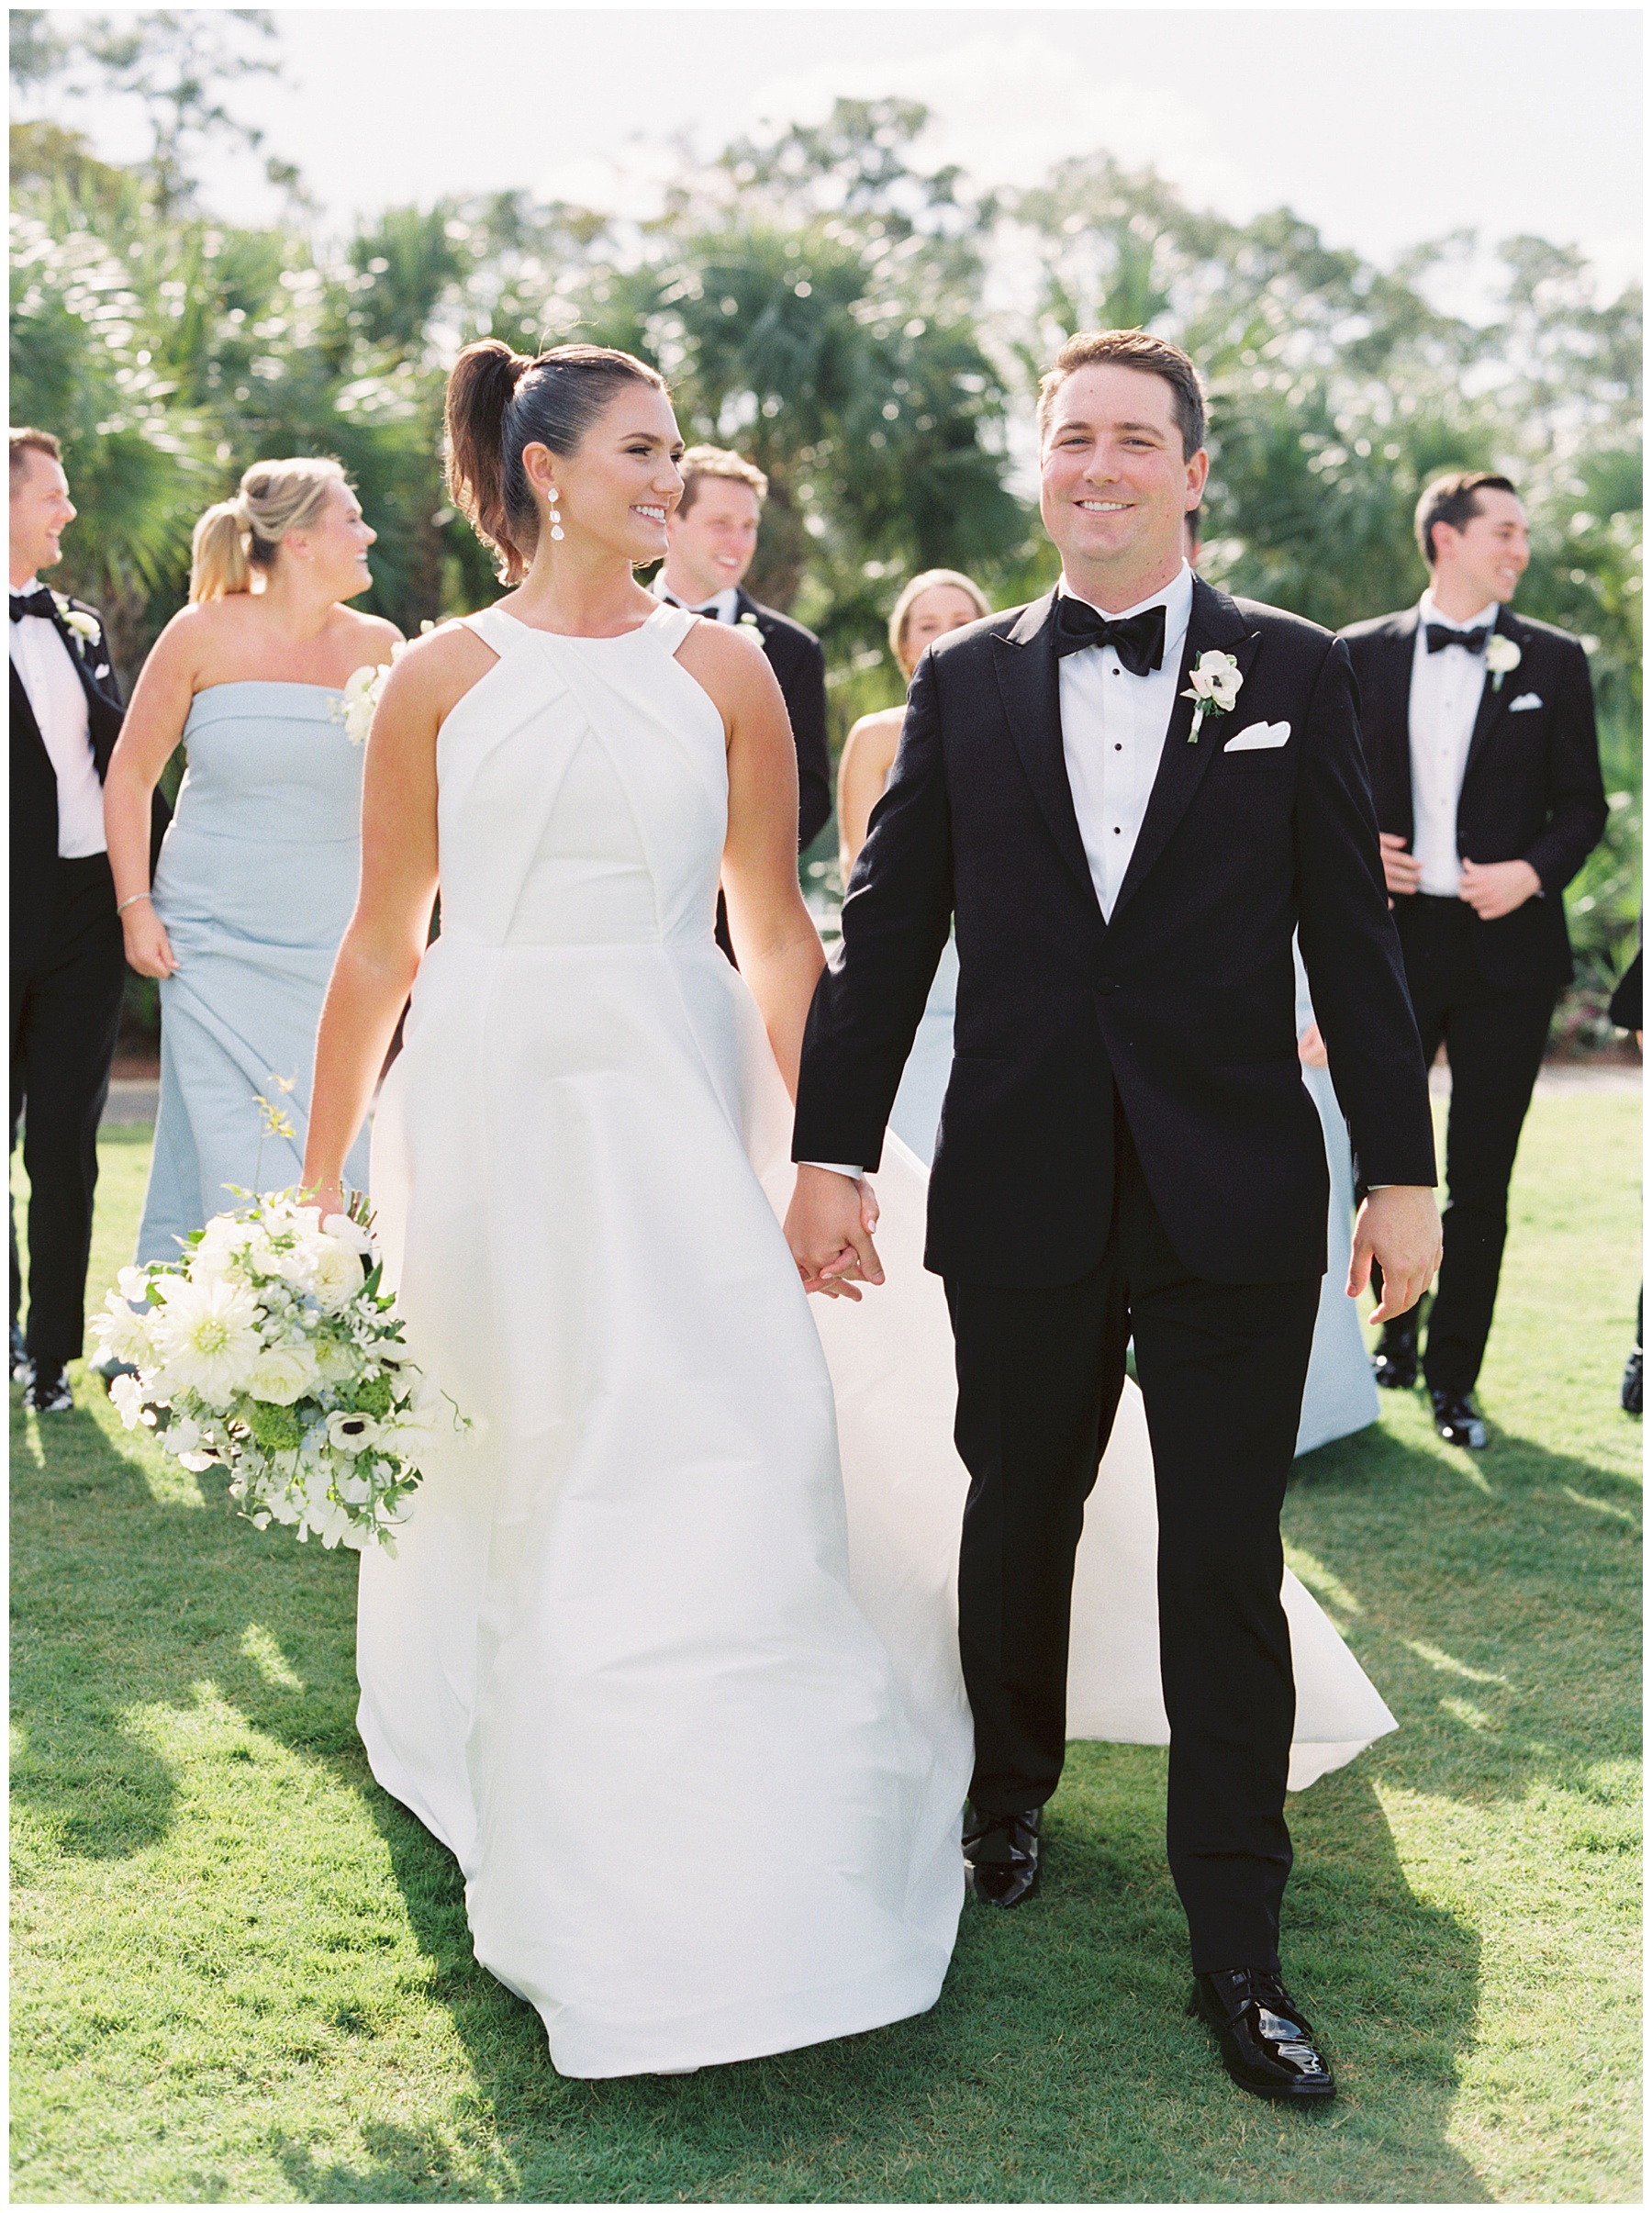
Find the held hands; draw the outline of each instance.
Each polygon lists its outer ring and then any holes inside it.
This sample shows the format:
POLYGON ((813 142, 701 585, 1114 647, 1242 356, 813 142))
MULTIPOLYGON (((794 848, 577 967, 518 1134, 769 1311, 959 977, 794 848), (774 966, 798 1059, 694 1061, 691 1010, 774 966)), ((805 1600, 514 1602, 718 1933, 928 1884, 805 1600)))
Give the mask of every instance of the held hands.
POLYGON ((1459 877, 1457 896, 1470 905, 1480 920, 1490 922, 1512 912, 1542 889, 1541 879, 1529 863, 1523 859, 1482 865, 1464 859, 1459 877))
POLYGON ((879 1218, 876 1198, 869 1182, 805 1164, 798 1166, 795 1190, 784 1230, 806 1291, 859 1301, 858 1283, 882 1284, 885 1277, 871 1236, 879 1218))
POLYGON ((1374 1259, 1382 1269, 1382 1296, 1369 1318, 1374 1323, 1388 1322, 1414 1306, 1439 1267, 1442 1246, 1441 1224, 1433 1189, 1396 1185, 1371 1192, 1362 1203, 1355 1224, 1347 1295, 1356 1298, 1368 1283, 1374 1259))
POLYGON ((124 936, 125 956, 128 965, 140 975, 155 979, 164 979, 178 972, 181 965, 174 956, 166 931, 150 900, 146 897, 128 906, 120 917, 124 936))

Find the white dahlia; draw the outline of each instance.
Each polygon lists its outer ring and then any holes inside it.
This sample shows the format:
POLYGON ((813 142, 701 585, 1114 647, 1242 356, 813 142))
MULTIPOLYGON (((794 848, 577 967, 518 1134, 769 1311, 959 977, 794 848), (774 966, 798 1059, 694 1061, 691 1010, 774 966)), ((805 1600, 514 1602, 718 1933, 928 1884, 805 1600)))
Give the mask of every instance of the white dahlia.
POLYGON ((207 1404, 222 1406, 248 1386, 251 1368, 263 1350, 259 1326, 259 1304, 249 1289, 225 1277, 199 1282, 182 1278, 165 1282, 165 1299, 151 1326, 170 1391, 193 1390, 207 1404))

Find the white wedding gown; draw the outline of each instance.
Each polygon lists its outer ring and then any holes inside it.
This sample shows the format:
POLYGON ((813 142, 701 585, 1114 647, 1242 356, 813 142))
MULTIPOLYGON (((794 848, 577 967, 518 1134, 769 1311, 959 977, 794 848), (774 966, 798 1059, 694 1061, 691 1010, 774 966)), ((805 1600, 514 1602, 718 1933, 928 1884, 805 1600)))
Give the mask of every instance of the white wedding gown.
MULTIPOLYGON (((857 1305, 805 1301, 775 1217, 788 1190, 789 1107, 753 1001, 711 936, 728 792, 721 718, 674 656, 694 618, 664 604, 636 632, 608 640, 550 636, 492 609, 467 620, 500 658, 448 717, 437 743, 442 933, 422 961, 401 1056, 385 1084, 374 1131, 372 1181, 387 1273, 425 1368, 486 1429, 432 1463, 396 1556, 363 1555, 359 1610, 360 1727, 374 1772, 459 1859, 478 1960, 541 2011, 559 2072, 590 2077, 685 2069, 798 2047, 920 2013, 939 1995, 964 1894, 958 1822, 970 1769, 969 1721, 957 1664, 954 1582, 965 1477, 952 1447, 952 1349, 941 1286, 920 1267, 924 1170, 894 1139, 879 1182, 889 1284, 857 1305)), ((1165 1742, 1156 1664, 1152 1477, 1138 1400, 1130 1386, 1085 1524, 1073 1633, 1073 1733, 1165 1742)), ((1287 1577, 1300 1706, 1293 1784, 1348 1758, 1393 1720, 1306 1592, 1287 1577)))

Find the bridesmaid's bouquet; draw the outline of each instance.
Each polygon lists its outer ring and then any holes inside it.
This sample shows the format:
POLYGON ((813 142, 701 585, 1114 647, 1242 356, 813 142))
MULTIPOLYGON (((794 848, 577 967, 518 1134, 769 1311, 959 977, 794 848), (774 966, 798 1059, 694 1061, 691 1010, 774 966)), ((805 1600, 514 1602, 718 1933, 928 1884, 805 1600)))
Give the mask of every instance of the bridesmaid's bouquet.
POLYGON ((423 1465, 442 1433, 461 1436, 474 1425, 430 1384, 407 1351, 393 1298, 380 1291, 381 1273, 364 1224, 344 1214, 328 1217, 292 1191, 261 1196, 238 1212, 218 1215, 190 1239, 179 1262, 125 1269, 92 1328, 116 1359, 138 1369, 115 1380, 109 1392, 128 1429, 145 1424, 185 1470, 227 1465, 231 1496, 260 1529, 273 1521, 296 1526, 300 1542, 315 1532, 325 1547, 379 1544, 395 1556, 394 1529, 407 1517, 423 1465))

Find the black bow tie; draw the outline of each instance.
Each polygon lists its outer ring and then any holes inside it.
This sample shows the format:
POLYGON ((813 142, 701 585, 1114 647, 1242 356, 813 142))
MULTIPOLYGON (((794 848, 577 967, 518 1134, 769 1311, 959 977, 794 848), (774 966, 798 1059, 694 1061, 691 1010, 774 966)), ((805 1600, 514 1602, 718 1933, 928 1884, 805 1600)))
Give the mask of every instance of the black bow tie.
POLYGON ((39 587, 33 592, 23 594, 13 592, 10 597, 11 620, 15 622, 26 616, 37 616, 50 620, 55 618, 58 611, 52 593, 48 587, 39 587))
POLYGON ((1081 598, 1064 593, 1058 597, 1056 650, 1058 658, 1096 646, 1113 645, 1124 668, 1141 677, 1162 665, 1166 612, 1162 603, 1122 619, 1108 619, 1081 598))
POLYGON ((666 603, 680 608, 713 620, 720 620, 720 608, 718 600, 714 598, 698 606, 682 601, 673 593, 666 591, 662 596, 666 603))
POLYGON ((1452 646, 1458 646, 1472 654, 1479 654, 1485 650, 1492 626, 1484 625, 1467 631, 1461 631, 1440 624, 1428 623, 1425 633, 1427 652, 1432 654, 1452 646))

